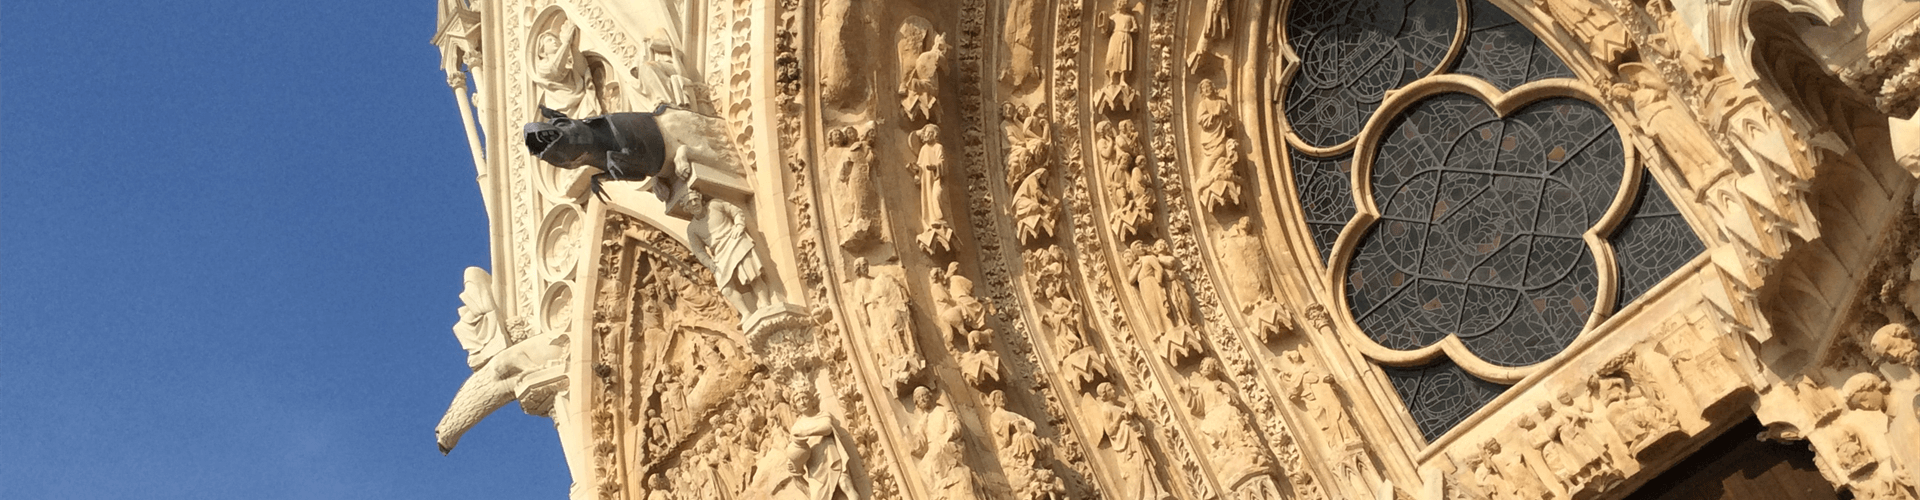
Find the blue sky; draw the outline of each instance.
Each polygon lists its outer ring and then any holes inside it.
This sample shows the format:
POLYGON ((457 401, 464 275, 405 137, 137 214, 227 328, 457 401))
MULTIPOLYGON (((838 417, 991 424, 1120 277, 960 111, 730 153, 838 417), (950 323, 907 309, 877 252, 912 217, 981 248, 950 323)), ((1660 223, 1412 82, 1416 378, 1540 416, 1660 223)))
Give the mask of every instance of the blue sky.
POLYGON ((382 2, 6 2, 0 14, 0 499, 118 498, 565 498, 569 480, 551 423, 506 407, 468 434, 448 458, 436 452, 431 430, 468 370, 452 333, 464 266, 487 266, 486 223, 458 115, 432 45, 433 0, 382 2))

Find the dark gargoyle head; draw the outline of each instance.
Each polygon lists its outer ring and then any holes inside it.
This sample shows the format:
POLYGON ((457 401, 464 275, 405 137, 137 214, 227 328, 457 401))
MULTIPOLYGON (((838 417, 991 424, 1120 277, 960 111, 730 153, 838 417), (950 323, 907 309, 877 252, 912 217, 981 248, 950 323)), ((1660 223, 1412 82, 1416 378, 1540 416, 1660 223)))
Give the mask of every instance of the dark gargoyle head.
POLYGON ((526 123, 523 128, 525 143, 530 154, 557 167, 571 169, 592 164, 593 152, 606 150, 608 145, 596 144, 596 136, 589 126, 560 112, 542 106, 538 109, 546 121, 526 123))

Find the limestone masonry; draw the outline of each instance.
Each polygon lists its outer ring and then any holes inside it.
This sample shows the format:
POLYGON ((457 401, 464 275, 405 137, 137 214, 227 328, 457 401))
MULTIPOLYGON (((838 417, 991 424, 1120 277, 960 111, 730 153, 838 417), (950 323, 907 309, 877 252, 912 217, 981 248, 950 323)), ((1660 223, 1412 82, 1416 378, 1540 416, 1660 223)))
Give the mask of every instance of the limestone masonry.
POLYGON ((1758 498, 1837 498, 1920 500, 1920 196, 1920 1, 1885 0, 440 0, 435 44, 457 104, 490 223, 492 261, 467 269, 455 331, 472 372, 435 431, 442 452, 507 402, 554 421, 578 500, 749 499, 1485 499, 1758 498))

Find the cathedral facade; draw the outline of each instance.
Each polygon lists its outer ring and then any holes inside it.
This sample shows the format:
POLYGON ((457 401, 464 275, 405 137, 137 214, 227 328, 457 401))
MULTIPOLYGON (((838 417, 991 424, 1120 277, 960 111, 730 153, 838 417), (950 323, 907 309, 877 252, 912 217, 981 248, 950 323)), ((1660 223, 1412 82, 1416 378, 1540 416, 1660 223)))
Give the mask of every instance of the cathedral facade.
POLYGON ((1920 3, 1904 0, 441 0, 436 35, 490 221, 492 261, 467 269, 457 334, 472 372, 435 432, 442 450, 508 401, 553 420, 573 478, 572 499, 1408 499, 1839 498, 1920 500, 1920 196, 1920 3))

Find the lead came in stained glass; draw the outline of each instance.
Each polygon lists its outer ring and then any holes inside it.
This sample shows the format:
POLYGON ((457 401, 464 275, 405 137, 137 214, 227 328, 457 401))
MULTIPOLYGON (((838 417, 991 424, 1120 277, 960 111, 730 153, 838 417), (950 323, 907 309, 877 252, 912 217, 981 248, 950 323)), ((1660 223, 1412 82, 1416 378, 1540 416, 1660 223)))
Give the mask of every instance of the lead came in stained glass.
POLYGON ((1293 2, 1287 16, 1287 40, 1303 65, 1289 84, 1284 110, 1292 129, 1303 141, 1318 147, 1329 147, 1353 138, 1377 108, 1384 93, 1428 74, 1445 58, 1458 23, 1457 7, 1453 0, 1305 0, 1293 2))
POLYGON ((1544 361, 1573 340, 1592 312, 1598 284, 1594 258, 1581 236, 1603 216, 1620 184, 1624 156, 1611 121, 1596 106, 1566 98, 1542 100, 1503 120, 1476 99, 1462 94, 1443 94, 1414 105, 1386 130, 1373 165, 1371 189, 1381 215, 1357 248, 1348 269, 1349 307, 1364 330, 1388 348, 1414 350, 1454 334, 1482 359, 1505 366, 1522 366, 1544 361))
POLYGON ((1469 374, 1454 363, 1443 358, 1438 363, 1416 368, 1380 367, 1408 407, 1408 411, 1426 439, 1430 441, 1437 439, 1449 429, 1500 395, 1509 386, 1483 381, 1469 374))
POLYGON ((1310 234, 1323 260, 1330 259, 1331 250, 1341 231, 1351 219, 1355 212, 1350 186, 1351 154, 1325 159, 1316 158, 1295 152, 1290 152, 1292 167, 1303 215, 1309 227, 1310 234))
POLYGON ((1651 175, 1643 173, 1634 209, 1610 237, 1619 271, 1618 305, 1622 308, 1636 300, 1664 278, 1676 271, 1704 251, 1704 246, 1693 232, 1665 192, 1651 175))
POLYGON ((1539 38, 1504 11, 1483 0, 1469 1, 1470 27, 1463 52, 1454 69, 1456 73, 1478 77, 1504 91, 1532 81, 1550 78, 1574 78, 1574 73, 1539 38))
MULTIPOLYGON (((1572 343, 1600 307, 1600 261, 1584 237, 1612 207, 1622 186, 1626 162, 1621 138, 1601 109, 1575 98, 1538 100, 1503 118, 1476 97, 1444 93, 1423 98, 1387 123, 1376 143, 1356 145, 1376 152, 1370 173, 1352 185, 1353 152, 1322 158, 1290 149, 1289 161, 1309 236, 1330 269, 1341 269, 1329 254, 1355 213, 1354 189, 1368 189, 1380 217, 1366 226, 1345 265, 1346 294, 1351 315, 1368 337, 1388 348, 1405 351, 1427 347, 1449 336, 1457 337, 1474 358, 1504 366, 1527 366, 1547 360, 1572 343)), ((1538 36, 1487 0, 1336 0, 1292 2, 1286 17, 1287 38, 1302 66, 1287 85, 1282 112, 1297 139, 1316 147, 1333 147, 1358 136, 1381 104, 1382 95, 1427 75, 1447 54, 1464 4, 1468 17, 1461 51, 1450 72, 1480 79, 1503 91, 1543 79, 1576 77, 1538 36)), ((1658 184, 1642 174, 1629 214, 1605 240, 1618 268, 1614 310, 1626 306, 1702 252, 1703 247, 1658 184)), ((1425 437, 1435 440, 1508 387, 1478 379, 1444 356, 1419 368, 1382 367, 1425 437)))

